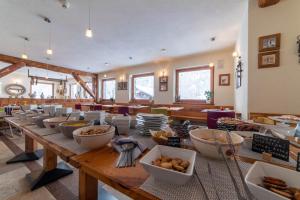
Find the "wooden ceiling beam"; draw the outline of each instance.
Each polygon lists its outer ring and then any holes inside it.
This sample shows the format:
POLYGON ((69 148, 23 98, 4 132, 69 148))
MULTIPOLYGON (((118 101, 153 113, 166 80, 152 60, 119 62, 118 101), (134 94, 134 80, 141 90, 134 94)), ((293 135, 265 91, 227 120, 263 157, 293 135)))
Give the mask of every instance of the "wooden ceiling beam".
POLYGON ((8 63, 14 64, 22 62, 26 64, 27 67, 33 67, 37 68, 44 69, 57 72, 69 74, 72 74, 73 72, 79 75, 85 76, 89 76, 94 77, 96 74, 79 70, 72 69, 60 66, 58 66, 50 64, 43 63, 36 61, 24 59, 12 56, 4 55, 5 54, 0 54, 0 61, 2 61, 8 63))
POLYGON ((88 92, 91 97, 95 99, 95 101, 97 101, 96 97, 94 93, 88 86, 86 83, 87 82, 85 82, 80 78, 79 74, 77 74, 73 72, 72 74, 74 78, 81 86, 86 92, 88 92))
POLYGON ((23 62, 19 62, 15 63, 4 68, 0 70, 0 78, 1 78, 21 68, 26 66, 27 65, 23 62))
POLYGON ((280 2, 280 0, 258 0, 258 4, 260 8, 263 8, 274 5, 280 2))

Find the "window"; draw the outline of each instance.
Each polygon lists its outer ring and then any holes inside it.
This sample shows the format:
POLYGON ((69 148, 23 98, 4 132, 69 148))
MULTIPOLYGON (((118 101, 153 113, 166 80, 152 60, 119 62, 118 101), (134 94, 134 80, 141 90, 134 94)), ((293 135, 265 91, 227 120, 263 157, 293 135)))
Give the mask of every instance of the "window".
POLYGON ((108 100, 112 98, 115 99, 116 89, 116 80, 114 79, 103 79, 102 82, 102 97, 104 100, 108 100))
MULTIPOLYGON (((214 72, 212 67, 204 66, 206 67, 200 67, 176 70, 176 96, 178 99, 178 101, 195 102, 205 103, 206 98, 205 95, 205 91, 209 91, 213 92, 213 84, 214 72)), ((212 101, 213 103, 213 98, 212 101)))
POLYGON ((43 83, 39 82, 36 84, 32 84, 31 87, 31 93, 36 93, 36 97, 39 98, 41 98, 41 95, 43 92, 44 98, 53 98, 54 96, 54 84, 50 83, 43 83))
MULTIPOLYGON (((87 99, 91 99, 92 98, 89 93, 85 90, 83 88, 83 97, 87 99)), ((92 82, 88 82, 85 84, 89 87, 88 88, 92 89, 90 90, 93 91, 93 86, 92 82)))
POLYGON ((70 87, 70 95, 71 99, 76 99, 77 97, 81 98, 81 89, 80 85, 79 85, 75 83, 73 84, 71 84, 70 87))
POLYGON ((136 100, 148 100, 153 99, 154 93, 154 74, 152 73, 147 73, 149 74, 133 75, 132 78, 132 98, 136 100))

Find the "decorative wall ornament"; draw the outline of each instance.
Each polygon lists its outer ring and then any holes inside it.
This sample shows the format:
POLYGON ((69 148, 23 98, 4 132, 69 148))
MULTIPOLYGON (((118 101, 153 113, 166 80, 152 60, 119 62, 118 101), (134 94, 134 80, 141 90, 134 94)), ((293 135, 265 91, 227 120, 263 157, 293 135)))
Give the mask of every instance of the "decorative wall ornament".
POLYGON ((17 97, 21 95, 25 94, 26 90, 26 89, 23 85, 17 84, 8 84, 7 86, 6 84, 5 91, 8 95, 9 95, 13 97, 17 97))
POLYGON ((280 42, 281 36, 281 35, 282 34, 278 33, 276 34, 275 34, 259 37, 259 45, 258 64, 258 68, 264 68, 279 67, 280 63, 280 46, 281 40, 280 42))
POLYGON ((240 88, 242 85, 242 74, 243 70, 242 68, 242 64, 241 55, 240 57, 239 55, 237 64, 236 69, 236 88, 240 88))
POLYGON ((297 53, 298 51, 298 58, 299 58, 298 62, 300 63, 300 35, 298 35, 297 38, 297 42, 298 48, 297 53))

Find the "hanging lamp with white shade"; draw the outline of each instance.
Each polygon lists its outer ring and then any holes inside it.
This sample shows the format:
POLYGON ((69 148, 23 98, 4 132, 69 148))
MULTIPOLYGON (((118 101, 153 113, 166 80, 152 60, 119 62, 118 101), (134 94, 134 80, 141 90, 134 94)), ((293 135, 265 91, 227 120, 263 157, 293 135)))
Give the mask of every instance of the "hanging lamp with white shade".
POLYGON ((90 18, 91 14, 91 0, 89 0, 88 3, 88 28, 86 29, 85 36, 89 38, 92 38, 93 36, 93 34, 90 23, 91 19, 90 21, 91 16, 90 18))
POLYGON ((49 18, 45 17, 44 20, 45 22, 49 23, 49 32, 48 45, 48 49, 46 51, 47 55, 52 55, 53 53, 53 51, 51 47, 52 37, 51 33, 52 34, 51 30, 52 32, 51 25, 52 27, 51 20, 49 18))
POLYGON ((22 42, 24 43, 23 46, 24 50, 23 48, 23 53, 21 54, 21 58, 24 59, 28 59, 28 56, 26 52, 26 42, 30 41, 29 40, 29 38, 25 37, 23 37, 24 41, 22 42))

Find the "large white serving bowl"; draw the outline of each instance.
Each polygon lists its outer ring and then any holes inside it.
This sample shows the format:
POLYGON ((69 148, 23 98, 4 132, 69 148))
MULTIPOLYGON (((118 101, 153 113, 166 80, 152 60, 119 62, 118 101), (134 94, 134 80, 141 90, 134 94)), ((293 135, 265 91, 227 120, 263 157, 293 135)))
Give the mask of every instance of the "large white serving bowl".
POLYGON ((55 129, 57 131, 59 131, 59 129, 58 125, 63 122, 71 121, 75 121, 77 119, 73 117, 69 117, 67 121, 67 117, 53 117, 55 118, 51 118, 45 119, 43 121, 44 125, 46 128, 55 129))
MULTIPOLYGON (((226 136, 227 133, 225 131, 213 129, 194 129, 189 132, 191 140, 195 148, 203 155, 212 158, 217 159, 221 159, 223 158, 219 155, 217 146, 215 140, 214 142, 215 137, 218 138, 223 138, 223 140, 227 141, 226 136), (207 140, 207 139, 211 139, 212 140, 207 140)), ((240 145, 244 142, 244 138, 235 133, 230 133, 231 139, 237 153, 238 149, 239 151, 240 145)), ((231 157, 232 153, 230 146, 228 143, 219 143, 226 157, 231 157)))
POLYGON ((300 173, 296 171, 285 168, 267 163, 256 161, 251 167, 245 177, 245 181, 253 195, 259 200, 263 200, 267 199, 274 200, 288 200, 288 198, 286 198, 273 192, 266 189, 260 186, 258 186, 258 184, 262 184, 262 181, 264 176, 268 176, 276 178, 281 179, 286 182, 289 187, 291 187, 300 188, 300 173))
POLYGON ((115 127, 107 125, 93 125, 95 126, 90 126, 77 129, 73 131, 73 137, 76 142, 81 146, 88 149, 96 149, 104 146, 110 142, 113 137, 115 133, 115 127), (80 133, 83 131, 87 131, 93 129, 104 129, 102 128, 106 129, 110 128, 109 129, 106 133, 93 135, 81 135, 80 133))
POLYGON ((196 152, 192 150, 185 149, 166 146, 161 145, 157 145, 149 151, 143 158, 141 158, 140 162, 146 171, 150 174, 156 179, 173 184, 182 185, 186 183, 191 179, 193 175, 196 156, 196 152), (172 170, 159 167, 152 164, 152 161, 156 160, 156 159, 161 157, 162 155, 165 156, 173 158, 178 158, 189 161, 190 164, 186 172, 187 173, 184 173, 172 170))

